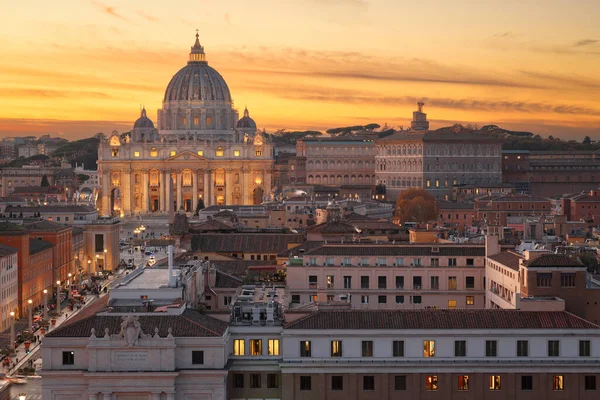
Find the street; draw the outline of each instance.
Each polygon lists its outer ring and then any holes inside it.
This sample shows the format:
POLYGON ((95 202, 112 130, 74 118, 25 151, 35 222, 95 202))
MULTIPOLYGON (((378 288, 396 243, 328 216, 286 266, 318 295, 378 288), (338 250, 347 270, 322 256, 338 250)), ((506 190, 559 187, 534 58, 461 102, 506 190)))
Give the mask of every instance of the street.
POLYGON ((23 393, 27 395, 25 400, 41 400, 42 398, 41 380, 38 376, 38 378, 28 378, 26 384, 21 384, 17 385, 15 384, 11 385, 10 390, 10 395, 9 400, 19 400, 19 394, 23 393))

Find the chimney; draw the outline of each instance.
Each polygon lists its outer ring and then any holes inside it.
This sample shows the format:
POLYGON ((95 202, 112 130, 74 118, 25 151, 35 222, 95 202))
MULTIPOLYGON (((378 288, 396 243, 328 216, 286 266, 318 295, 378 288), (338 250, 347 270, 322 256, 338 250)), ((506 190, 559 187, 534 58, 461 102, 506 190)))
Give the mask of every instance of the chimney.
POLYGON ((489 234, 485 236, 485 252, 486 258, 493 255, 497 254, 501 252, 501 248, 499 244, 498 237, 498 236, 489 234))
POLYGON ((170 287, 174 287, 176 286, 174 274, 173 276, 173 245, 168 245, 168 271, 169 275, 168 286, 170 287))

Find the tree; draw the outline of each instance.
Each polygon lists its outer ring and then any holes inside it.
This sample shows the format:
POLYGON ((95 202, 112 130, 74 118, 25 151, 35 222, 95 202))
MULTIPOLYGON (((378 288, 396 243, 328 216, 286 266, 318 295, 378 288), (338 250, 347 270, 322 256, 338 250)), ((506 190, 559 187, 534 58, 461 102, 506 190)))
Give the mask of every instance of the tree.
POLYGON ((585 265, 588 271, 589 272, 593 274, 597 273, 599 268, 599 264, 597 259, 595 255, 590 253, 584 253, 579 256, 579 260, 585 265))
POLYGON ((47 175, 44 174, 42 178, 40 186, 42 187, 46 187, 50 186, 50 184, 47 175))
POLYGON ((83 183, 90 179, 90 176, 85 174, 79 174, 77 175, 79 180, 79 181, 83 183))
POLYGON ((195 211, 194 216, 199 216, 200 209, 201 210, 205 208, 205 205, 203 200, 202 198, 198 200, 197 206, 195 211))
POLYGON ((410 189, 403 192, 398 196, 396 203, 396 218, 400 223, 411 222, 422 223, 437 219, 438 209, 437 204, 434 197, 424 189, 410 189))
POLYGON ((587 145, 591 144, 591 138, 589 136, 585 136, 585 137, 582 142, 583 144, 587 144, 587 145))

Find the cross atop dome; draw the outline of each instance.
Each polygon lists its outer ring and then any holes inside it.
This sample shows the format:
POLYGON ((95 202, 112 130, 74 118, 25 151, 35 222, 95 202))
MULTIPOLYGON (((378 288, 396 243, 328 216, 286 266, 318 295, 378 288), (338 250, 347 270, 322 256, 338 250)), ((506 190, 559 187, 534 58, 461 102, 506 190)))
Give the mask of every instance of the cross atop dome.
POLYGON ((193 63, 200 62, 206 63, 206 57, 205 55, 203 46, 200 44, 199 39, 199 31, 200 30, 196 29, 196 38, 194 46, 191 47, 191 50, 189 56, 189 63, 193 63))

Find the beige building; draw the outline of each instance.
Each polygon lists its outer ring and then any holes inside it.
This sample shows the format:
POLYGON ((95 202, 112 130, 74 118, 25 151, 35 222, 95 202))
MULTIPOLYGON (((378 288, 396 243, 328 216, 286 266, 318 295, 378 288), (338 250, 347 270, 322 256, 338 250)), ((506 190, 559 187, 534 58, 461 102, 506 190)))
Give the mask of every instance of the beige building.
POLYGON ((207 64, 205 52, 196 35, 196 41, 190 52, 188 64, 174 75, 166 89, 162 108, 158 112, 158 130, 143 109, 140 118, 135 122, 131 136, 123 138, 116 132, 100 143, 98 162, 101 191, 101 215, 120 214, 124 215, 154 213, 165 213, 173 209, 194 212, 201 199, 205 205, 242 205, 259 204, 271 194, 273 161, 272 147, 264 135, 256 130, 256 124, 250 117, 247 108, 240 121, 227 85, 222 76, 207 64))
POLYGON ((15 311, 18 307, 18 249, 4 245, 0 245, 0 280, 1 284, 0 293, 0 328, 3 332, 10 327, 10 311, 15 311))
MULTIPOLYGON (((376 142, 376 183, 386 185, 388 198, 395 198, 401 191, 413 188, 425 188, 437 197, 450 199, 453 186, 466 184, 486 187, 500 184, 502 180, 501 159, 501 139, 481 131, 472 131, 458 125, 453 127, 430 131, 401 131, 376 142)), ((419 112, 414 113, 416 127, 426 126, 422 111, 423 104, 419 103, 419 112)))

